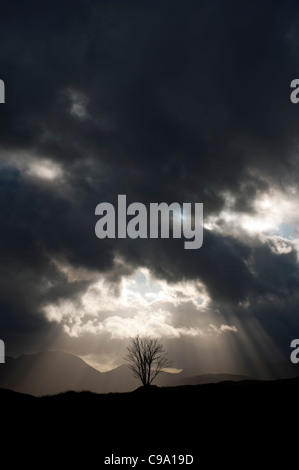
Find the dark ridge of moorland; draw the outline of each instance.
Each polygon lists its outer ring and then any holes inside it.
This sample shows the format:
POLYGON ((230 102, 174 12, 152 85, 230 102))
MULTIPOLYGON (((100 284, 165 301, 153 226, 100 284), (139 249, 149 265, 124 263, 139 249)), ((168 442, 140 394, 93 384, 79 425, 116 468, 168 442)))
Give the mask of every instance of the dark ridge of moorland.
POLYGON ((0 400, 2 408, 2 424, 8 444, 2 447, 6 452, 11 446, 10 455, 17 461, 21 458, 33 467, 38 463, 36 449, 57 467, 57 454, 70 465, 79 464, 84 468, 89 468, 89 461, 97 462, 97 468, 104 468, 104 456, 111 455, 145 455, 149 453, 188 453, 196 456, 197 466, 205 467, 204 461, 213 467, 219 465, 240 468, 244 460, 248 466, 269 466, 271 462, 284 464, 281 468, 287 468, 297 447, 297 405, 299 393, 299 378, 271 381, 247 381, 188 386, 140 389, 127 393, 96 394, 89 392, 68 392, 52 396, 32 397, 0 389, 0 400))

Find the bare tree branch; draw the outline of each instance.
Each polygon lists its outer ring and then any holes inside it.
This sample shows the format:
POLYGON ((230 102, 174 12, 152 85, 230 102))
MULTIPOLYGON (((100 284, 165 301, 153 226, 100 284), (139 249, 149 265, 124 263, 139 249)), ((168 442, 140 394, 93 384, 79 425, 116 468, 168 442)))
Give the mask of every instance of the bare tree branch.
POLYGON ((150 385, 160 372, 167 367, 171 365, 163 346, 157 338, 152 338, 145 336, 143 337, 137 336, 131 339, 131 344, 127 349, 128 353, 125 359, 128 361, 128 365, 134 376, 140 379, 143 385, 146 386, 150 385))

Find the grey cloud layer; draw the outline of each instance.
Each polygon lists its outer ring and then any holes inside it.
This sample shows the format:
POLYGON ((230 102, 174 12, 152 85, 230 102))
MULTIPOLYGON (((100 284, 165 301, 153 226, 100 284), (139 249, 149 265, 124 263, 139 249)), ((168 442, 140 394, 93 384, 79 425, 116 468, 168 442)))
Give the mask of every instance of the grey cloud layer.
POLYGON ((296 157, 299 111, 289 100, 289 84, 298 71, 298 40, 296 29, 299 18, 299 8, 292 2, 184 2, 157 1, 97 2, 56 2, 41 5, 31 1, 24 3, 18 2, 3 7, 0 21, 1 31, 0 61, 1 75, 7 85, 7 104, 0 109, 1 139, 0 221, 1 229, 1 335, 48 327, 40 312, 43 304, 63 298, 76 298, 85 289, 89 281, 71 282, 52 263, 52 257, 64 256, 73 266, 110 273, 111 281, 119 281, 120 275, 111 276, 115 255, 124 258, 129 270, 145 265, 158 277, 173 282, 189 279, 203 281, 212 299, 224 309, 242 317, 239 302, 251 300, 246 312, 261 317, 265 327, 284 347, 296 324, 293 312, 297 306, 298 268, 295 251, 280 255, 271 250, 269 244, 251 244, 224 233, 205 232, 203 248, 195 253, 186 253, 178 241, 152 240, 98 241, 94 235, 94 208, 101 201, 115 202, 118 194, 127 194, 129 202, 203 202, 206 216, 219 213, 225 202, 224 194, 231 193, 235 196, 234 210, 241 213, 253 211, 252 201, 272 185, 282 188, 296 183, 298 162, 296 157), (7 155, 13 155, 26 166, 30 154, 59 163, 64 174, 60 182, 27 176, 7 155), (287 315, 287 334, 279 335, 277 318, 287 315), (263 314, 255 302, 263 297, 263 314))

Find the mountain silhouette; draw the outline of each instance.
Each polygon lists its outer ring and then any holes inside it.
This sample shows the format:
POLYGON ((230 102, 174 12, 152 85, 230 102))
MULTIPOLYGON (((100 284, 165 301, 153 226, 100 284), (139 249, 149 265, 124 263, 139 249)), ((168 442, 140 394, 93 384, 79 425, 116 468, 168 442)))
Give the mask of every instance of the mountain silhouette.
MULTIPOLYGON (((52 395, 68 391, 90 391, 95 393, 124 392, 132 391, 140 386, 140 381, 133 377, 127 365, 122 365, 108 372, 100 372, 89 365, 82 359, 74 355, 59 351, 46 351, 39 353, 21 356, 15 359, 7 358, 6 363, 0 366, 0 387, 35 396, 52 395)), ((175 374, 163 371, 156 379, 154 383, 159 386, 171 386, 193 384, 213 383, 230 380, 245 380, 249 378, 241 375, 223 374, 208 374, 191 377, 186 377, 183 372, 175 374)))

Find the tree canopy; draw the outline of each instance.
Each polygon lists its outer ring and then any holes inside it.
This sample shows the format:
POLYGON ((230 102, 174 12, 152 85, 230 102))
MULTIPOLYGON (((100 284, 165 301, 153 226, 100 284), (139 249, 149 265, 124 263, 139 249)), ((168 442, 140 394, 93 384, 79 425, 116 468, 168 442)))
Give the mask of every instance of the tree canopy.
POLYGON ((141 337, 139 335, 131 339, 131 343, 127 350, 128 352, 126 358, 129 364, 129 367, 135 377, 139 378, 144 386, 149 386, 161 371, 171 364, 168 358, 162 343, 156 338, 152 338, 147 336, 141 337))

